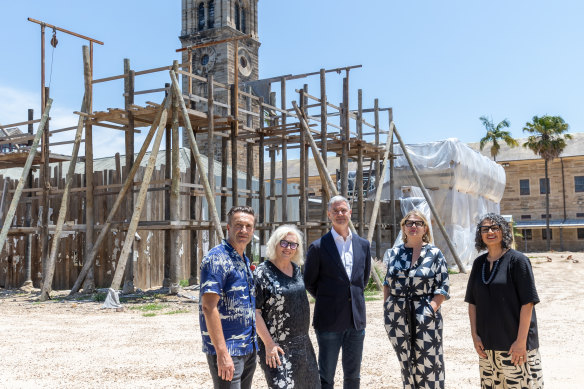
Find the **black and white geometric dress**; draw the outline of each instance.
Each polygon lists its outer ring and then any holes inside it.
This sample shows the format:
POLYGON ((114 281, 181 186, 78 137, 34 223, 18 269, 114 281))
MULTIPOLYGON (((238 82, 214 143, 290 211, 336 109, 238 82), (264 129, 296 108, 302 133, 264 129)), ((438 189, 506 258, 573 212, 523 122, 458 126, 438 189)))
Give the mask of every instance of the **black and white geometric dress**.
POLYGON ((293 263, 293 276, 290 277, 282 272, 270 261, 265 261, 258 266, 255 271, 256 293, 256 308, 261 309, 262 317, 273 340, 284 350, 285 354, 279 356, 282 364, 276 368, 270 368, 265 361, 266 352, 264 343, 259 338, 259 361, 270 388, 286 388, 307 389, 320 388, 320 380, 316 358, 312 344, 308 334, 309 330, 310 310, 309 304, 300 267, 293 263))
POLYGON ((390 294, 384 305, 385 327, 392 345, 397 354, 400 364, 404 389, 431 388, 444 388, 444 366, 442 340, 443 321, 440 311, 435 312, 429 303, 437 293, 449 298, 449 282, 447 265, 443 255, 438 248, 430 244, 423 246, 419 257, 411 267, 413 250, 402 244, 388 250, 389 262, 384 284, 390 288, 390 294))

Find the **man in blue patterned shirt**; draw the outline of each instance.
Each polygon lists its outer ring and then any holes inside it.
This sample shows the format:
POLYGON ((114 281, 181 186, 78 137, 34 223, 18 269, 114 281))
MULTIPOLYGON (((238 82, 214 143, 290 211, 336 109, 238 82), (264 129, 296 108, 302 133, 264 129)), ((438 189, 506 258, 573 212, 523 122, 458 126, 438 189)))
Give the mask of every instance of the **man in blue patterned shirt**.
POLYGON ((207 355, 207 359, 215 388, 250 389, 256 365, 257 340, 255 322, 255 296, 254 283, 249 260, 244 253, 253 236, 255 218, 253 208, 245 206, 235 206, 227 214, 227 239, 210 250, 201 263, 200 310, 200 325, 203 343, 203 350, 207 355))

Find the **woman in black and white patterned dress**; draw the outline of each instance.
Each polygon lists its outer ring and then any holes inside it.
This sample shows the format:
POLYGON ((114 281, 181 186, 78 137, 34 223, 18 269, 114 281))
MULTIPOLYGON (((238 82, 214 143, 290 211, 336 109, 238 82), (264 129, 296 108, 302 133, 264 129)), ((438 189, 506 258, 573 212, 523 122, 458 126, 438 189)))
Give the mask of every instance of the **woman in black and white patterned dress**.
POLYGON ((255 271, 256 293, 256 327, 261 340, 259 344, 259 360, 269 388, 320 388, 320 379, 314 350, 308 334, 310 314, 309 304, 300 267, 304 259, 302 237, 299 230, 291 225, 283 225, 273 233, 267 244, 267 254, 268 260, 260 264, 255 271))
POLYGON ((442 337, 443 323, 440 306, 449 296, 449 281, 447 265, 442 253, 432 242, 427 220, 421 211, 412 210, 401 220, 402 238, 404 243, 389 249, 386 255, 389 259, 387 272, 384 284, 384 314, 386 331, 400 363, 403 385, 404 389, 444 388, 445 378, 442 337))
POLYGON ((482 217, 477 226, 475 244, 477 251, 488 251, 475 259, 468 282, 465 300, 469 305, 468 309, 473 343, 479 358, 479 367, 481 388, 486 389, 539 389, 544 387, 538 338, 538 330, 535 307, 539 300, 530 261, 525 255, 511 248, 513 237, 509 224, 501 215, 490 213, 482 217))

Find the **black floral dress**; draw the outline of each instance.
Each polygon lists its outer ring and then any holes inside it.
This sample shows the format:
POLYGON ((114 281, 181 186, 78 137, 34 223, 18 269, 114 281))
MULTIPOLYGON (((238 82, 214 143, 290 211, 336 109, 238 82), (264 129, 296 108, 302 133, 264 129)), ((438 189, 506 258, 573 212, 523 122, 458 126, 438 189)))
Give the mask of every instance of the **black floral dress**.
POLYGON ((400 363, 404 389, 431 388, 444 388, 444 366, 442 340, 443 321, 440 309, 435 313, 429 302, 437 293, 449 298, 449 282, 447 265, 444 256, 438 248, 429 244, 423 246, 420 255, 412 265, 413 250, 401 244, 387 251, 386 257, 390 257, 384 285, 389 287, 390 294, 384 306, 385 327, 391 343, 397 354, 400 363))
POLYGON ((261 309, 262 317, 273 340, 284 350, 285 354, 280 356, 282 364, 276 368, 270 368, 265 361, 266 352, 264 343, 259 340, 259 361, 270 388, 304 388, 309 389, 320 388, 320 381, 315 353, 308 334, 309 328, 310 310, 301 270, 297 265, 293 263, 293 276, 289 277, 281 271, 270 261, 265 261, 257 267, 255 272, 256 292, 256 308, 261 309))

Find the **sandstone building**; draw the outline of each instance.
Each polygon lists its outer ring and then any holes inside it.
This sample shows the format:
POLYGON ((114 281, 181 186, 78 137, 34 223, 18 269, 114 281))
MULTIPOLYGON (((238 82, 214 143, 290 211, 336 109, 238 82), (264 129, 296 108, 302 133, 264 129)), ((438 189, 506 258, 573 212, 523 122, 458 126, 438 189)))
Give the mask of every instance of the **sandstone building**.
MULTIPOLYGON (((513 149, 502 143, 500 154, 497 157, 497 162, 504 167, 506 175, 506 187, 501 203, 501 214, 512 215, 517 230, 523 237, 516 237, 517 247, 523 251, 546 251, 545 191, 546 191, 544 160, 522 145, 527 139, 518 139, 520 146, 513 149)), ((548 168, 550 195, 550 212, 551 246, 553 250, 584 251, 584 133, 572 133, 572 139, 567 141, 567 146, 561 156, 550 162, 548 168)), ((468 145, 490 158, 490 150, 489 145, 480 152, 478 143, 473 143, 468 145)))

